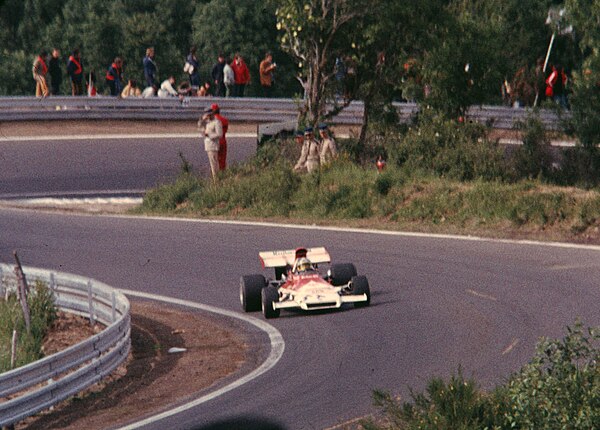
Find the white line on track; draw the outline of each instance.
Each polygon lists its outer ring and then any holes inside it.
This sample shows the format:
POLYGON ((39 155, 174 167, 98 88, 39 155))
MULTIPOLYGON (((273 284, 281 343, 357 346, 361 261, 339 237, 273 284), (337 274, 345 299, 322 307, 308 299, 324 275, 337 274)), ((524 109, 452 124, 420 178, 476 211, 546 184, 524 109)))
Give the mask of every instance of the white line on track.
MULTIPOLYGON (((0 136, 0 142, 38 141, 54 141, 77 140, 112 140, 135 139, 171 139, 194 138, 200 138, 199 133, 174 133, 152 134, 146 133, 148 134, 107 134, 85 135, 67 135, 45 136, 0 136)), ((258 134, 254 133, 228 133, 227 138, 256 138, 258 134)))
POLYGON ((470 289, 466 289, 467 293, 468 293, 477 297, 478 297, 493 301, 497 301, 497 298, 493 296, 483 293, 470 289))
POLYGON ((502 353, 502 355, 505 355, 509 353, 519 344, 520 340, 517 338, 515 338, 512 342, 502 353))
MULTIPOLYGON (((310 225, 244 221, 201 219, 190 219, 166 217, 148 216, 124 215, 106 214, 101 216, 124 219, 149 220, 192 223, 215 224, 258 227, 277 228, 334 232, 365 234, 406 237, 424 238, 445 239, 476 242, 481 242, 498 243, 516 245, 525 245, 596 251, 600 251, 600 245, 590 245, 559 242, 548 242, 529 240, 521 240, 489 238, 474 236, 468 236, 398 231, 392 231, 372 229, 310 225)), ((87 214, 78 214, 81 216, 96 216, 87 214)))
POLYGON ((130 290, 119 290, 123 293, 130 296, 154 300, 196 309, 238 319, 254 326, 268 334, 271 345, 271 350, 267 358, 260 367, 248 374, 226 386, 202 396, 192 401, 172 409, 120 428, 120 430, 127 430, 136 429, 142 427, 183 412, 214 399, 255 379, 274 367, 283 355, 285 347, 285 344, 282 336, 278 330, 269 324, 261 320, 231 311, 193 302, 130 290))

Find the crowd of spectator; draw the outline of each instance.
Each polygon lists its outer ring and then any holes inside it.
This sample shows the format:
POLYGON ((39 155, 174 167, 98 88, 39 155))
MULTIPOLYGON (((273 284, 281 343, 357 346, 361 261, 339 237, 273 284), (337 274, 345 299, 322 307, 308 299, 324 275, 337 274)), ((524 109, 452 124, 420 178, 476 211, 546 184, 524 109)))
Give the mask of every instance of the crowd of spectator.
MULTIPOLYGON (((224 97, 244 97, 246 88, 249 84, 251 79, 250 71, 242 55, 237 52, 232 60, 220 53, 207 79, 203 80, 200 71, 200 64, 196 55, 197 49, 192 47, 184 62, 183 71, 186 78, 178 83, 172 74, 163 80, 159 79, 159 70, 155 57, 155 49, 149 46, 142 61, 143 67, 143 85, 134 77, 125 78, 122 58, 117 56, 107 68, 104 77, 105 88, 111 96, 120 97, 205 97, 209 96, 224 97)), ((32 71, 36 87, 36 97, 46 97, 50 95, 59 95, 61 82, 63 78, 62 61, 59 49, 53 49, 50 57, 47 51, 41 51, 33 63, 32 71)), ((95 72, 84 73, 81 52, 75 48, 66 63, 66 69, 71 85, 71 95, 76 96, 88 95, 92 96, 97 94, 95 72)), ((273 95, 275 63, 271 53, 266 53, 259 69, 259 74, 263 97, 269 97, 273 95)))

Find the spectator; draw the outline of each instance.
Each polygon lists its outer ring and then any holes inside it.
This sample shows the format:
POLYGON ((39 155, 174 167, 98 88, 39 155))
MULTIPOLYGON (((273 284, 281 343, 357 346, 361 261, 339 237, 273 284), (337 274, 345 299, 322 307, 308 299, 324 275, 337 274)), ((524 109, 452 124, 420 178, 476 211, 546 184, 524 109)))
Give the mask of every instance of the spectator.
POLYGON ((304 134, 303 130, 299 129, 295 131, 295 140, 297 144, 298 144, 301 148, 304 142, 304 134))
POLYGON ((62 78, 62 74, 60 64, 60 53, 58 49, 54 48, 48 65, 48 70, 51 80, 52 95, 60 95, 60 85, 62 78))
POLYGON ((186 59, 186 63, 184 67, 184 72, 188 73, 189 77, 190 84, 192 89, 192 93, 195 95, 200 87, 199 63, 196 56, 196 52, 197 48, 192 46, 186 59))
POLYGON ((319 133, 321 138, 320 159, 320 164, 325 165, 329 163, 336 158, 338 153, 337 148, 335 141, 331 135, 328 128, 326 124, 320 124, 319 127, 319 133))
POLYGON ((36 97, 47 97, 49 94, 46 78, 48 72, 48 68, 46 62, 47 56, 47 52, 43 50, 38 57, 34 61, 32 69, 33 77, 36 83, 36 97))
POLYGON ((132 97, 141 97, 142 94, 140 89, 137 87, 137 83, 136 80, 129 79, 128 84, 124 87, 124 88, 121 94, 122 99, 123 98, 132 97))
POLYGON ((156 64, 154 60, 155 56, 155 51, 153 47, 146 48, 146 55, 143 60, 144 75, 147 87, 153 87, 155 91, 157 90, 158 80, 157 72, 157 68, 156 64))
POLYGON ((209 82, 205 82, 205 84, 200 87, 197 94, 198 97, 206 97, 210 96, 210 84, 209 82))
POLYGON ((225 60, 224 55, 220 53, 218 56, 218 61, 213 67, 211 73, 212 80, 215 87, 214 91, 215 91, 214 95, 217 97, 224 97, 226 92, 226 88, 224 82, 224 72, 225 60))
POLYGON ((235 83, 235 76, 232 68, 231 68, 229 59, 225 60, 225 65, 223 69, 224 77, 224 83, 226 90, 225 96, 230 97, 233 91, 235 83))
POLYGON ((110 94, 113 96, 119 96, 123 88, 123 60, 119 57, 115 57, 114 61, 108 69, 106 76, 106 80, 109 86, 110 90, 110 94))
POLYGON ((304 140, 300 157, 294 168, 297 171, 302 171, 306 170, 309 173, 316 171, 319 167, 320 151, 319 143, 313 137, 313 127, 307 127, 304 132, 304 140))
POLYGON ((521 107, 533 105, 535 98, 535 89, 533 83, 533 79, 529 75, 529 70, 527 66, 523 66, 518 70, 513 78, 511 100, 513 107, 521 107))
POLYGON ((219 166, 218 161, 219 142, 224 133, 220 121, 216 119, 212 108, 207 108, 198 123, 199 128, 202 136, 204 136, 204 145, 209 161, 213 180, 215 180, 217 176, 219 166))
POLYGON ((563 108, 566 109, 568 108, 568 104, 566 96, 566 91, 567 77, 565 72, 561 65, 557 64, 557 65, 552 67, 552 72, 546 81, 547 86, 546 91, 546 96, 552 99, 563 108))
POLYGON ((536 65, 533 72, 533 76, 535 83, 535 90, 536 94, 534 104, 536 106, 544 101, 545 95, 545 81, 544 62, 544 58, 540 57, 536 62, 536 65))
POLYGON ((79 49, 74 49, 67 63, 67 72, 69 75, 71 83, 72 93, 73 96, 79 96, 83 95, 83 70, 81 64, 81 55, 79 49))
POLYGON ((250 81, 250 75, 249 70, 244 61, 241 55, 236 54, 232 63, 231 66, 234 72, 234 97, 244 97, 245 87, 250 81))
POLYGON ((189 82, 185 82, 180 83, 177 89, 177 91, 179 95, 184 97, 188 97, 192 95, 192 88, 189 82))
POLYGON ((273 58, 271 53, 267 52, 265 55, 265 59, 261 62, 259 67, 260 81, 263 92, 263 97, 272 97, 273 93, 273 88, 274 82, 273 73, 276 67, 276 63, 273 62, 273 58))
POLYGON ((158 91, 158 97, 163 98, 172 97, 176 97, 179 95, 177 91, 174 87, 175 83, 175 79, 172 75, 169 78, 162 82, 162 83, 159 90, 158 91))
POLYGON ((92 70, 89 74, 89 78, 87 83, 86 84, 87 89, 87 93, 89 97, 92 97, 97 95, 96 83, 96 79, 95 74, 92 70))
POLYGON ((218 160, 219 170, 223 172, 226 168, 227 148, 227 143, 226 136, 228 129, 229 122, 227 118, 223 117, 220 113, 220 109, 217 103, 211 105, 212 110, 215 114, 216 119, 221 122, 222 129, 223 133, 219 141, 218 160))

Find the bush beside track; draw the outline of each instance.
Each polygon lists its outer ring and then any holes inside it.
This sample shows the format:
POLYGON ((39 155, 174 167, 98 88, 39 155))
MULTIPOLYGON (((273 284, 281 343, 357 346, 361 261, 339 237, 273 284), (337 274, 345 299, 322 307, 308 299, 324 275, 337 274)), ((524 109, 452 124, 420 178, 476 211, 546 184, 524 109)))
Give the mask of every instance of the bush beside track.
POLYGON ((175 182, 149 191, 137 213, 164 214, 191 217, 219 217, 240 219, 285 220, 290 222, 339 224, 387 229, 472 234, 494 237, 528 238, 592 242, 600 240, 600 193, 594 188, 559 185, 575 183, 580 176, 569 162, 560 169, 553 169, 548 153, 549 145, 537 123, 530 124, 525 133, 525 143, 508 157, 496 143, 487 139, 485 130, 476 125, 458 126, 452 122, 436 120, 431 124, 398 132, 387 132, 371 138, 367 146, 359 148, 354 140, 339 142, 343 152, 338 160, 310 175, 293 172, 293 163, 299 155, 298 145, 290 140, 271 141, 260 148, 255 158, 221 173, 217 182, 198 176, 184 159, 181 174, 175 182), (377 153, 385 153, 388 159, 387 169, 381 174, 376 171, 374 160, 377 153))

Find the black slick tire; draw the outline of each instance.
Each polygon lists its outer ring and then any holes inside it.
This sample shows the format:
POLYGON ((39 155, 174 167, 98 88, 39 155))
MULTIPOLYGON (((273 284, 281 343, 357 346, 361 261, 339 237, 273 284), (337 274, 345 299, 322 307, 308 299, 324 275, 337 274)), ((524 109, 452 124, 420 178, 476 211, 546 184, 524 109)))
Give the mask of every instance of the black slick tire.
POLYGON ((359 308, 368 306, 370 303, 370 289, 368 281, 366 276, 354 276, 351 280, 351 294, 356 295, 361 295, 366 294, 368 300, 364 302, 354 302, 354 307, 359 308))
POLYGON ((273 304, 279 301, 279 293, 276 287, 269 286, 261 290, 261 296, 262 310, 263 314, 266 319, 270 319, 279 317, 280 313, 280 309, 274 309, 273 304))
POLYGON ((333 264, 330 269, 332 285, 337 286, 342 286, 348 284, 352 278, 357 275, 357 271, 353 263, 340 263, 338 264, 333 264))
POLYGON ((260 310, 261 306, 261 292, 267 285, 266 279, 263 275, 257 274, 255 275, 245 275, 240 278, 240 300, 242 308, 245 312, 252 312, 260 310))

